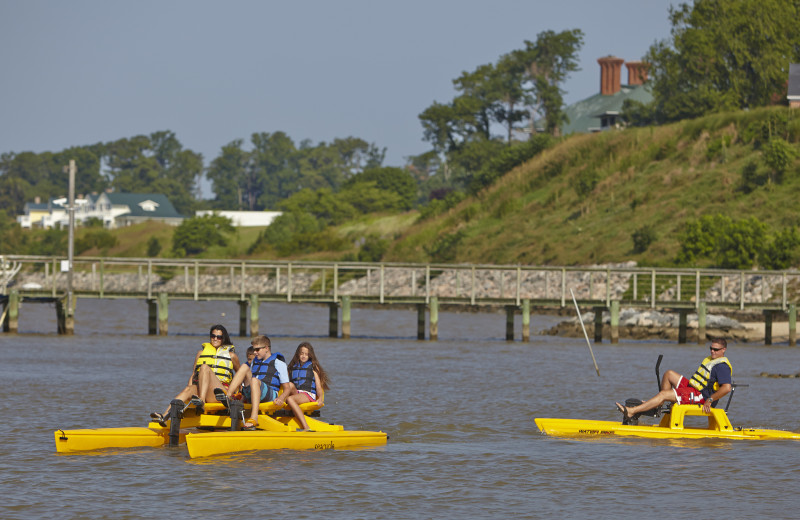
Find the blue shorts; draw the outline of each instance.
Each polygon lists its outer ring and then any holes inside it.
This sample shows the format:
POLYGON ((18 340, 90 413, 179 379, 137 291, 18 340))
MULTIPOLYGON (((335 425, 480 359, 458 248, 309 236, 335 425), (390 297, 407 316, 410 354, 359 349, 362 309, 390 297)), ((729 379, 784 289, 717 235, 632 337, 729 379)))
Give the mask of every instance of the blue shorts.
MULTIPOLYGON (((261 398, 260 402, 268 402, 274 400, 275 397, 277 397, 277 393, 272 390, 262 379, 261 384, 260 390, 261 394, 261 398)), ((242 389, 242 393, 247 401, 251 401, 251 390, 249 386, 244 386, 242 389)))

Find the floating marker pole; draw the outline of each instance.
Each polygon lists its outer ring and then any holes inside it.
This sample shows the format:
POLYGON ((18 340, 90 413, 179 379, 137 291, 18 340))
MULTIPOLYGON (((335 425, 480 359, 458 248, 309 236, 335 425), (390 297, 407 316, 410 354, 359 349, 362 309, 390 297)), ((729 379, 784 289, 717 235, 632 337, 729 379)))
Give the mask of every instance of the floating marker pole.
POLYGON ((591 354, 592 358, 598 377, 600 376, 599 369, 595 359, 591 345, 583 321, 579 308, 572 289, 570 291, 577 313, 585 338, 591 354))

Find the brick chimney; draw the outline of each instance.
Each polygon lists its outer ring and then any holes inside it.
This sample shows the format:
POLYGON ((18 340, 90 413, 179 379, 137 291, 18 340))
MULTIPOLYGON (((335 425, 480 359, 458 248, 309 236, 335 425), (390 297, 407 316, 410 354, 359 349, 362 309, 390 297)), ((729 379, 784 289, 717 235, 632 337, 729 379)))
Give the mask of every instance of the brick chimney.
POLYGON ((620 91, 621 67, 624 62, 623 59, 612 56, 608 56, 597 60, 601 68, 601 95, 612 95, 620 91))
POLYGON ((628 70, 628 85, 641 85, 648 80, 648 64, 638 61, 632 61, 624 63, 628 70))

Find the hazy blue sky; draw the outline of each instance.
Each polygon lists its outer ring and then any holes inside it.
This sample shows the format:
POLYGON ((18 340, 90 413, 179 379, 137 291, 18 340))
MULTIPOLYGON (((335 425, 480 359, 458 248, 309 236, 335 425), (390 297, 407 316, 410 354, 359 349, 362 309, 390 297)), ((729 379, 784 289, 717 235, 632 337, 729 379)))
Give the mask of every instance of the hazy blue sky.
POLYGON ((543 31, 579 28, 586 34, 580 57, 581 69, 565 84, 567 103, 585 98, 599 91, 599 68, 595 59, 611 54, 627 60, 640 59, 654 41, 669 37, 668 7, 676 2, 661 0, 562 0, 558 1, 468 0, 219 1, 0 0, 0 152, 49 151, 171 129, 186 148, 202 153, 207 165, 225 144, 239 137, 248 142, 251 133, 285 131, 296 143, 306 138, 316 142, 353 135, 387 148, 387 165, 403 165, 405 157, 428 150, 417 115, 434 101, 447 102, 454 96, 452 81, 462 72, 493 61, 543 31))

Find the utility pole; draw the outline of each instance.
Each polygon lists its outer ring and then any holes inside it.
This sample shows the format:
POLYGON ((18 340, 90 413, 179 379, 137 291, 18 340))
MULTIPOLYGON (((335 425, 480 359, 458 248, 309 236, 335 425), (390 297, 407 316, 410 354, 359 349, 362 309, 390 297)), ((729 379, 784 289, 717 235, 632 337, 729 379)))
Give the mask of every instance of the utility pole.
POLYGON ((75 186, 76 164, 74 159, 69 161, 69 166, 68 221, 68 262, 67 285, 66 320, 66 334, 74 334, 73 282, 73 267, 74 245, 75 196, 75 186))

